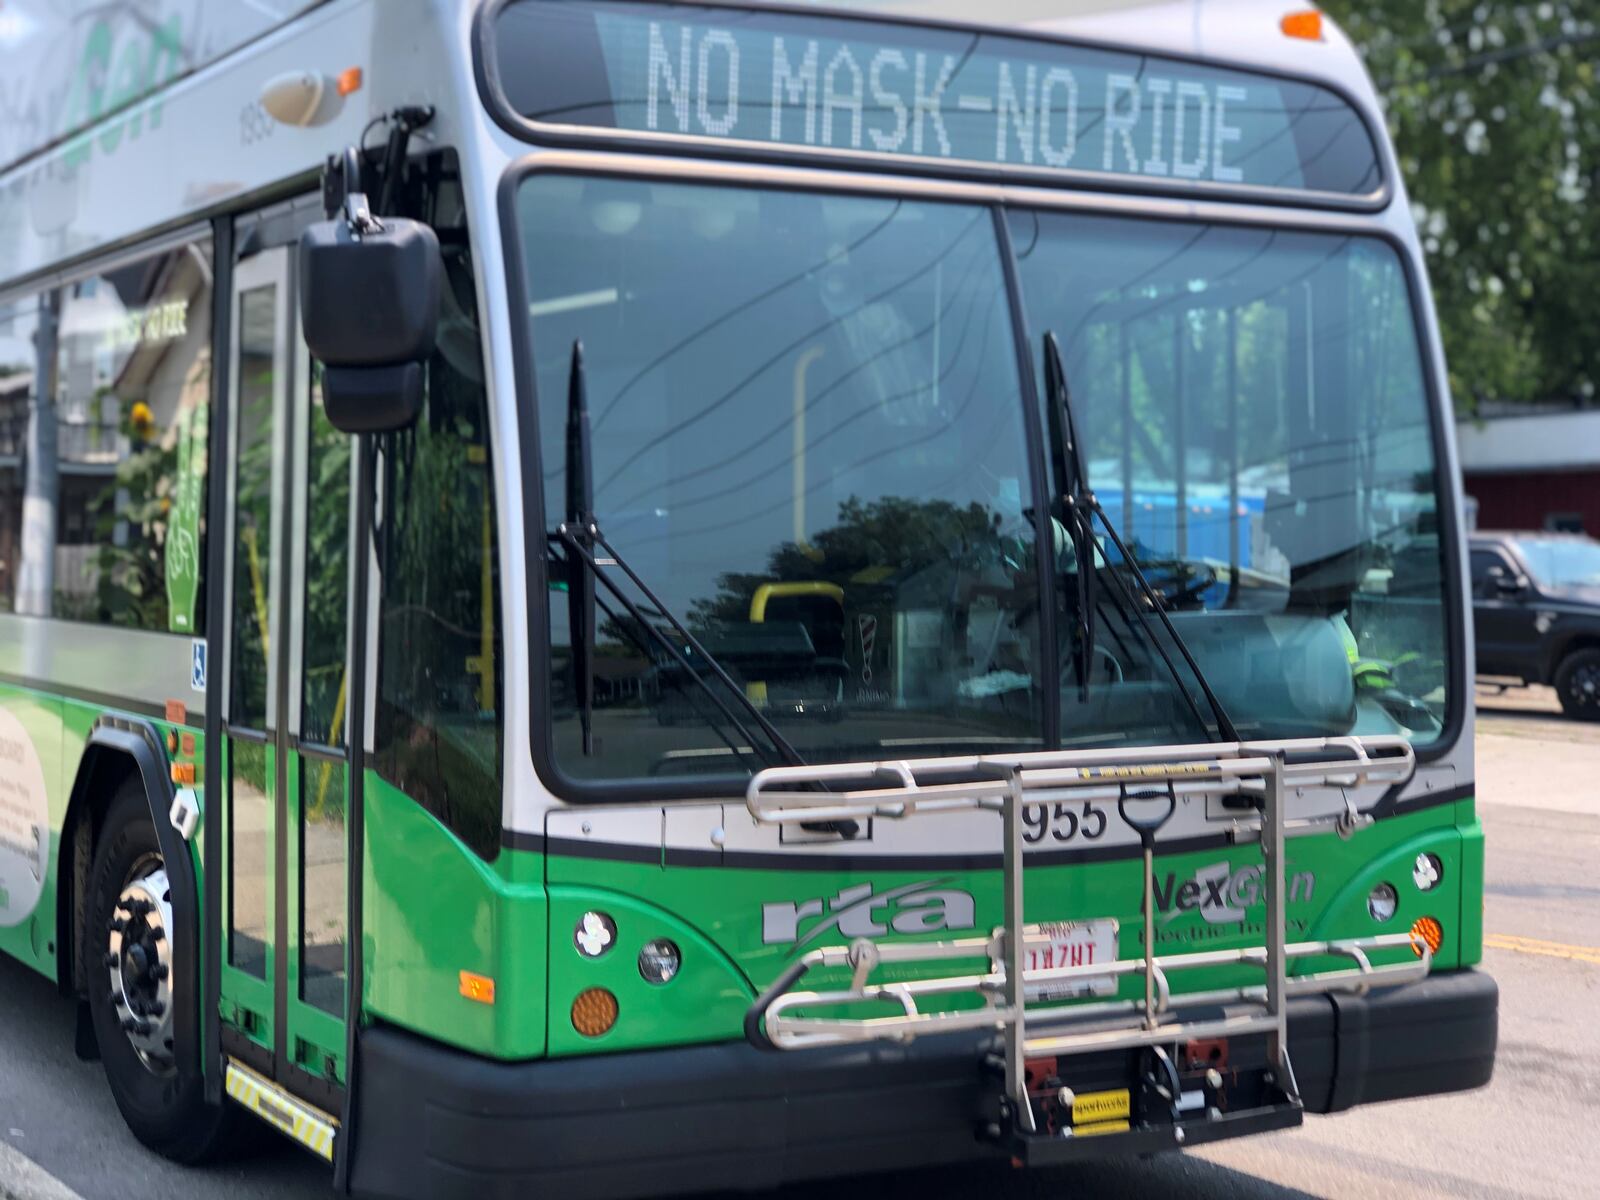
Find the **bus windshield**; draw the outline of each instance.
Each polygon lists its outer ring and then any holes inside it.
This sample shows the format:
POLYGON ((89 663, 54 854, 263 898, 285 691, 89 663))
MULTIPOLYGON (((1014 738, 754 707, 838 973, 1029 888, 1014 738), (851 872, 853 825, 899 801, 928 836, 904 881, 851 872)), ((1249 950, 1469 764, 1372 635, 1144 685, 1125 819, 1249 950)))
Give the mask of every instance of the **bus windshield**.
MULTIPOLYGON (((531 552, 547 557, 551 741, 558 768, 574 780, 742 773, 759 763, 679 660, 601 588, 593 655, 593 743, 587 754, 579 731, 564 560, 544 540, 565 516, 566 427, 573 343, 584 346, 595 515, 617 553, 809 762, 1035 749, 1052 743, 1197 742, 1212 737, 1162 635, 1125 603, 1131 590, 1100 586, 1089 687, 1074 676, 1074 555, 1057 523, 1042 554, 1036 536, 1043 484, 1028 449, 1028 411, 994 211, 984 206, 537 172, 522 182, 517 202, 537 395, 544 519, 531 552), (1040 613, 1056 605, 1057 662, 1045 660, 1040 613)), ((1346 259, 1360 260, 1395 311, 1358 317, 1362 329, 1410 328, 1398 264, 1336 243, 1268 235, 1128 225, 1135 249, 1103 244, 1115 230, 1078 217, 1021 216, 1012 229, 1032 331, 1055 330, 1063 343, 1094 487, 1204 668, 1229 680, 1225 703, 1246 736, 1406 729, 1432 737, 1442 716, 1440 574, 1432 517, 1432 456, 1415 342, 1383 336, 1387 386, 1359 360, 1346 366, 1351 392, 1337 401, 1319 376, 1335 349, 1309 333, 1319 261, 1345 281, 1341 348, 1364 302, 1346 259), (1222 350, 1199 300, 1231 316, 1239 351, 1230 405, 1222 350), (1205 357, 1210 389, 1159 371, 1173 353, 1205 357), (1370 702, 1356 682, 1377 658, 1393 702, 1370 702), (1155 248, 1170 231, 1214 253, 1188 259, 1155 248), (1105 357, 1119 339, 1133 346, 1129 368, 1105 357), (1220 439, 1231 427, 1241 451, 1230 462, 1220 439), (1128 436, 1137 470, 1118 475, 1128 436)), ((1097 571, 1133 569, 1102 545, 1097 571)))
MULTIPOLYGON (((1409 291, 1397 251, 1377 238, 1024 211, 1010 217, 1028 320, 1060 337, 1091 485, 1145 572, 1166 596, 1175 625, 1245 738, 1403 732, 1422 742, 1437 737, 1446 714, 1446 626, 1433 433, 1409 291)), ((1098 733, 1101 717, 1065 706, 1062 722, 1098 733)), ((1096 650, 1115 677, 1116 647, 1096 650)))

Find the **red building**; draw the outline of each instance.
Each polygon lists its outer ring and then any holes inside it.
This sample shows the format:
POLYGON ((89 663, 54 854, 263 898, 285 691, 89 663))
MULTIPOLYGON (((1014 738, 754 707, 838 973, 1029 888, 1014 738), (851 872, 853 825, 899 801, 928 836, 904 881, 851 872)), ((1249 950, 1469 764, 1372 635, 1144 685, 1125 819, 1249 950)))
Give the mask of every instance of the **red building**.
POLYGON ((1470 516, 1476 501, 1476 528, 1583 531, 1600 537, 1600 409, 1536 409, 1460 421, 1457 431, 1459 452, 1470 516))

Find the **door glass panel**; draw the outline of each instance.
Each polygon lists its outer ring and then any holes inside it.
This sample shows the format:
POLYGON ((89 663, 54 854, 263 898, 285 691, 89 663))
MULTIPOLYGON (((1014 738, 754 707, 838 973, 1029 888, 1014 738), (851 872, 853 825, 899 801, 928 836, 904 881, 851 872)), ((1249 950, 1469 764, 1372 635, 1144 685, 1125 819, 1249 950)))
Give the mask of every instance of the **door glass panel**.
MULTIPOLYGON (((302 741, 340 747, 346 743, 348 581, 352 439, 331 426, 323 409, 319 365, 313 365, 307 447, 303 676, 302 741)), ((299 795, 299 825, 301 874, 299 998, 335 1016, 343 1016, 346 934, 346 837, 345 830, 346 764, 319 758, 302 759, 299 795)))
POLYGON ((321 745, 340 746, 345 743, 344 710, 347 695, 346 654, 351 438, 333 427, 322 408, 319 364, 314 367, 308 438, 306 549, 304 611, 303 740, 321 745))
POLYGON ((347 764, 327 760, 301 759, 300 805, 301 910, 300 999, 338 1017, 344 1016, 346 925, 346 837, 344 820, 347 776, 347 764))
MULTIPOLYGON (((272 572, 271 513, 278 306, 277 286, 270 285, 240 292, 237 323, 239 336, 233 591, 231 621, 230 726, 264 731, 269 718, 271 630, 270 605, 272 572)), ((236 739, 230 745, 230 876, 231 916, 230 963, 265 979, 269 925, 269 875, 273 820, 272 751, 266 744, 236 739)))
POLYGON ((269 681, 271 569, 271 513, 277 300, 274 285, 241 293, 239 301, 239 368, 236 455, 236 522, 232 610, 231 725, 256 729, 266 728, 269 681))
POLYGON ((269 934, 268 879, 272 813, 271 794, 271 748, 261 743, 234 739, 230 746, 230 798, 231 934, 229 950, 230 964, 259 978, 265 978, 269 934))

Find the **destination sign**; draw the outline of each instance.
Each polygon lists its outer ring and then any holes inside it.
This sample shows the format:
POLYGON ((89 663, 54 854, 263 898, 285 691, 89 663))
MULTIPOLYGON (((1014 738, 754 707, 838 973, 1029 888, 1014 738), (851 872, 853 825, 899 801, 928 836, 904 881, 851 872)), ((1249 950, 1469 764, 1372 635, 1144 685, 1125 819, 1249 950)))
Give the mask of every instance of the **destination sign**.
POLYGON ((521 0, 504 8, 496 24, 494 53, 500 86, 516 113, 536 123, 682 138, 1120 177, 1190 187, 1203 185, 1360 196, 1377 192, 1382 181, 1374 144, 1361 118, 1340 95, 1316 85, 1150 55, 984 33, 786 12, 599 0, 521 0))

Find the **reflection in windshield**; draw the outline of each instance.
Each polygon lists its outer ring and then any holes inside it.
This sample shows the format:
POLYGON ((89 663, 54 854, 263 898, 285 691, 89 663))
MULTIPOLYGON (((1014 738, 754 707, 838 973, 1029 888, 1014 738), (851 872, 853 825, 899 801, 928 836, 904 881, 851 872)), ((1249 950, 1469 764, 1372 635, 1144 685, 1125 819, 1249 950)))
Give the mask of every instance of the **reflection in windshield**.
POLYGON ((1517 546, 1536 580, 1546 588, 1600 588, 1600 543, 1580 538, 1541 538, 1519 539, 1517 546))
MULTIPOLYGON (((1403 732, 1424 741, 1437 735, 1445 709, 1445 637, 1435 472, 1425 391, 1404 277, 1394 250, 1374 239, 1024 212, 1010 218, 1029 320, 1060 335, 1091 483, 1244 736, 1309 736, 1351 732, 1403 732)), ((1101 729, 1107 714, 1063 704, 1063 735, 1101 729)))
MULTIPOLYGON (((541 420, 546 514, 562 514, 567 349, 580 338, 586 351, 596 514, 617 550, 809 760, 1015 747, 1039 744, 1037 569, 1017 368, 993 218, 985 208, 536 174, 520 192, 541 420)), ((672 656, 660 654, 619 605, 601 607, 595 658, 594 758, 578 751, 565 603, 551 606, 556 756, 573 776, 727 772, 747 764, 716 730, 717 711, 672 656)))

